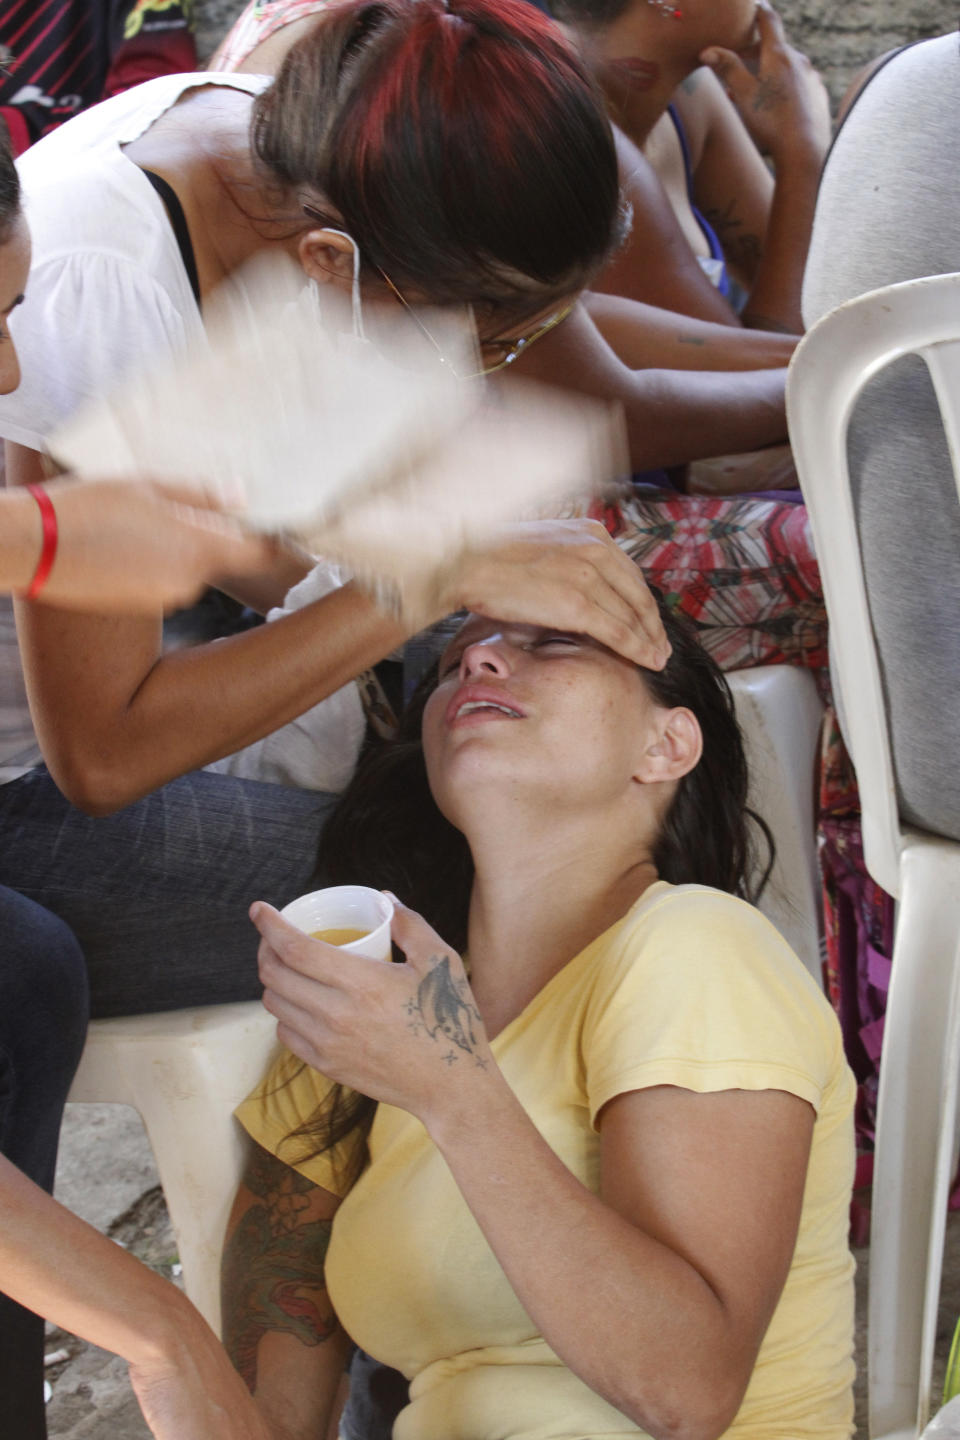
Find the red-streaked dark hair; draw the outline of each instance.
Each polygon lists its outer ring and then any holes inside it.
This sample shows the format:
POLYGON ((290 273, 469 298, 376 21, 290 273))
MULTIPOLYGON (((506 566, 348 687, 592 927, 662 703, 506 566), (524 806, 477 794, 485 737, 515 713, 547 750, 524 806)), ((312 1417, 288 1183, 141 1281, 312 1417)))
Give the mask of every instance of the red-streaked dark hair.
POLYGON ((356 0, 336 7, 290 50, 273 85, 255 102, 252 149, 277 180, 354 236, 364 262, 385 271, 398 286, 436 304, 466 302, 533 313, 551 298, 583 288, 620 240, 623 226, 615 151, 608 121, 593 82, 558 27, 524 0, 356 0))

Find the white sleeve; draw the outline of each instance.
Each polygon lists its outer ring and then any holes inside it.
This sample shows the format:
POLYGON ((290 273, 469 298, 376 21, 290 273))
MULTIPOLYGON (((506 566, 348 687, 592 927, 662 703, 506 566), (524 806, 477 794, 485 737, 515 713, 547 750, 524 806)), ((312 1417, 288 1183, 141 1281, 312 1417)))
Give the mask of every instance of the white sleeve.
POLYGON ((40 262, 30 273, 25 301, 10 317, 11 334, 22 366, 19 390, 0 398, 0 436, 37 450, 44 450, 47 437, 85 401, 102 396, 121 381, 183 349, 200 325, 199 314, 185 316, 173 303, 167 291, 144 269, 125 258, 91 250, 40 262))
MULTIPOLYGON (((347 786, 355 768, 365 734, 365 715, 357 683, 351 682, 291 722, 235 754, 207 766, 207 770, 303 789, 340 794, 347 786)), ((290 614, 340 587, 350 578, 348 572, 329 562, 319 561, 312 571, 287 594, 283 607, 269 611, 268 623, 290 614)))

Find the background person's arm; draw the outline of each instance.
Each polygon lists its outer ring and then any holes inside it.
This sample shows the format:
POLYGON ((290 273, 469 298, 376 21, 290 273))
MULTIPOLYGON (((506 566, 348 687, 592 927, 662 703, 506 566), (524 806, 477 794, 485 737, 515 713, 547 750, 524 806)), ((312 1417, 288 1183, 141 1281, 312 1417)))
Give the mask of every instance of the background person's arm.
POLYGON ((134 1390, 155 1440, 283 1440, 271 1434, 229 1362, 223 1347, 197 1311, 177 1289, 63 1207, 0 1157, 0 1288, 5 1294, 66 1330, 128 1360, 134 1390))
POLYGON ((693 72, 674 94, 673 101, 689 147, 696 205, 718 236, 729 269, 746 292, 752 287, 763 251, 774 188, 774 177, 717 76, 704 66, 693 72))
MULTIPOLYGON (((742 317, 744 325, 766 330, 781 329, 796 336, 803 332, 800 298, 821 169, 830 139, 830 113, 825 88, 806 58, 787 43, 779 15, 763 0, 756 13, 760 42, 756 75, 732 52, 710 47, 700 58, 713 69, 728 92, 747 131, 761 153, 771 156, 775 179, 767 220, 742 317)), ((721 109, 715 109, 713 135, 705 141, 703 155, 695 173, 695 191, 707 214, 722 212, 733 184, 747 183, 750 173, 742 143, 721 109), (725 173, 731 179, 725 184, 719 177, 725 173)))
POLYGON ((638 371, 627 367, 597 330, 584 305, 578 305, 568 319, 523 353, 511 369, 553 385, 621 402, 626 420, 631 468, 638 471, 687 463, 693 460, 761 448, 787 439, 784 399, 785 370, 780 368, 716 371, 651 369, 638 371))
POLYGON ((593 323, 620 360, 630 369, 655 368, 673 370, 730 371, 776 368, 788 365, 798 341, 797 337, 697 319, 619 296, 589 291, 584 297, 584 305, 593 323))

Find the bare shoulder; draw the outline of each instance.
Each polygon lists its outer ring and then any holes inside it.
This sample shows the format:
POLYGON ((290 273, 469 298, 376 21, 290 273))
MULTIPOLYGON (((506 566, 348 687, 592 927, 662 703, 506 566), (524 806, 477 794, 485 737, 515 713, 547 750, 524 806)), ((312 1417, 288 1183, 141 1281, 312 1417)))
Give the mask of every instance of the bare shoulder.
POLYGON ((715 74, 708 67, 699 67, 684 80, 674 93, 672 103, 681 121, 690 151, 692 164, 695 170, 712 132, 719 126, 729 125, 732 119, 739 121, 734 107, 715 74))

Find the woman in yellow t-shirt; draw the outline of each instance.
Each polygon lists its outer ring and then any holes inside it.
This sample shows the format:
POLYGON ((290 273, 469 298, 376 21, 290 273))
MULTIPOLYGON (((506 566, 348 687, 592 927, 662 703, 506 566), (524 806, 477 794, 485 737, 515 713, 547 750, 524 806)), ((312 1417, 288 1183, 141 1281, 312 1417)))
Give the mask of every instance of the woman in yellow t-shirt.
POLYGON ((745 759, 724 678, 692 638, 664 615, 674 652, 663 674, 639 670, 588 638, 473 615, 449 645, 421 714, 410 718, 406 737, 373 754, 348 792, 326 849, 344 877, 392 887, 431 918, 398 905, 393 934, 405 964, 360 960, 295 932, 267 905, 254 906, 266 1000, 287 1051, 237 1114, 255 1143, 228 1231, 224 1290, 227 1345, 273 1428, 287 1440, 325 1434, 351 1340, 407 1378, 410 1398, 393 1425, 394 1440, 549 1440, 647 1435, 760 1440, 846 1440, 852 1432, 852 1262, 847 1245, 854 1089, 836 1022, 822 994, 772 926, 743 899, 750 858, 745 759))

